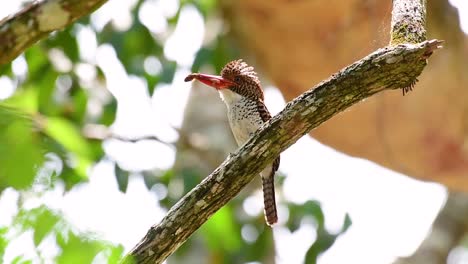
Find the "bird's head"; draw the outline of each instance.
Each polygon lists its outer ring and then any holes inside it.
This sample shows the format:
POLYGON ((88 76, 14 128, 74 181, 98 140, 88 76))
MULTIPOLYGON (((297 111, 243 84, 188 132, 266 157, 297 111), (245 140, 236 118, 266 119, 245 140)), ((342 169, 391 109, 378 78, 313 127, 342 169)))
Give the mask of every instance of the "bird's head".
POLYGON ((218 90, 228 89, 242 96, 255 100, 263 100, 264 98, 263 92, 261 88, 260 82, 253 67, 248 65, 240 59, 239 60, 235 60, 228 63, 224 66, 221 72, 221 76, 198 73, 192 73, 185 78, 185 81, 191 81, 195 79, 218 90))

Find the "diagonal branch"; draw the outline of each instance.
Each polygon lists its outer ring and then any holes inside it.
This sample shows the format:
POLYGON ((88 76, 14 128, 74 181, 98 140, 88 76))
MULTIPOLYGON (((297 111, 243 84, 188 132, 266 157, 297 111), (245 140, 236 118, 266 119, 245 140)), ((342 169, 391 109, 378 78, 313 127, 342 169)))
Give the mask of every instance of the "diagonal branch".
POLYGON ((173 206, 160 223, 151 227, 145 236, 125 258, 123 262, 152 263, 161 263, 183 243, 212 215, 230 200, 283 151, 312 129, 354 104, 384 90, 403 88, 404 93, 410 90, 426 65, 427 59, 442 42, 437 40, 425 41, 425 10, 426 0, 393 0, 392 25, 391 31, 392 39, 390 46, 380 49, 347 67, 290 102, 281 112, 260 128, 254 136, 236 152, 228 157, 219 167, 173 206))
POLYGON ((441 41, 433 40, 415 44, 404 44, 383 48, 352 64, 287 104, 284 110, 274 117, 266 124, 244 145, 240 149, 230 156, 212 173, 174 205, 160 223, 151 227, 147 234, 129 254, 124 261, 130 262, 134 260, 138 263, 160 263, 173 252, 212 215, 230 200, 236 196, 266 165, 270 163, 283 151, 312 129, 354 104, 374 94, 387 89, 396 89, 410 86, 420 74, 425 66, 427 57, 440 46, 441 41))
POLYGON ((36 1, 30 4, 19 12, 0 21, 0 65, 5 64, 16 58, 19 54, 39 40, 46 37, 51 32, 62 29, 75 22, 77 19, 90 13, 104 4, 107 0, 45 0, 41 1, 36 1))

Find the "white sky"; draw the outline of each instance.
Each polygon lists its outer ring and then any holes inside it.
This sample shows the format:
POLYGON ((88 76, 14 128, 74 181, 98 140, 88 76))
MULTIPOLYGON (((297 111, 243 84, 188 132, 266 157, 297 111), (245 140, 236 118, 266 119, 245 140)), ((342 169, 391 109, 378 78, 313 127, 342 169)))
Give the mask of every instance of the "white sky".
MULTIPOLYGON (((437 184, 419 182, 376 165, 368 161, 346 156, 306 136, 282 154, 281 171, 287 175, 278 199, 301 203, 310 199, 318 200, 323 204, 328 228, 335 231, 339 228, 346 212, 350 213, 353 224, 347 233, 338 239, 335 245, 321 257, 319 263, 390 263, 398 256, 411 254, 427 233, 433 220, 446 198, 445 189, 437 184)), ((143 80, 134 76, 127 76, 111 45, 97 46, 93 29, 100 30, 109 20, 121 30, 126 30, 132 23, 127 11, 136 1, 111 1, 92 16, 93 27, 81 28, 78 38, 83 46, 80 50, 84 62, 79 68, 83 75, 92 74, 95 64, 102 68, 107 80, 108 88, 118 100, 119 105, 116 122, 112 125, 116 133, 132 137, 154 134, 167 141, 174 141, 177 137, 171 126, 179 127, 182 121, 183 109, 191 84, 182 82, 201 43, 204 32, 202 17, 195 8, 188 6, 183 11, 175 32, 169 38, 165 54, 185 67, 177 70, 173 84, 158 86, 153 97, 149 97, 143 80)), ((41 200, 32 200, 25 205, 32 208, 43 202, 63 212, 69 220, 81 230, 96 232, 106 239, 124 245, 127 251, 144 235, 149 227, 164 216, 165 210, 158 206, 158 198, 155 194, 147 192, 142 178, 137 175, 131 177, 126 195, 119 192, 113 174, 112 164, 104 159, 92 169, 90 183, 77 187, 62 198, 62 186, 48 193, 41 200)), ((126 168, 157 168, 166 169, 172 166, 175 156, 173 150, 157 142, 130 144, 109 141, 104 144, 106 152, 126 168)), ((277 246, 277 263, 300 263, 308 247, 316 236, 310 223, 292 234, 280 225, 273 228, 277 246)), ((163 32, 167 26, 164 22, 177 8, 172 0, 156 0, 147 2, 148 8, 156 12, 139 12, 139 19, 155 34, 163 32)), ((20 252, 33 257, 32 233, 21 236, 9 245, 4 261, 7 263, 20 252)), ((18 196, 16 192, 8 190, 0 197, 1 225, 8 225, 17 209, 12 205, 18 196)), ((266 90, 266 104, 273 113, 279 112, 286 104, 277 89, 271 88, 266 90)), ((261 214, 261 192, 246 201, 246 208, 253 214, 261 214)), ((460 12, 463 30, 468 31, 468 3, 463 0, 451 0, 452 3, 462 7, 460 12)), ((17 10, 19 1, 3 1, 0 11, 0 18, 17 10)), ((145 66, 158 70, 158 60, 152 57, 145 66)), ((54 254, 53 242, 49 241, 50 257, 54 254)), ((280 222, 288 217, 280 210, 280 222)))

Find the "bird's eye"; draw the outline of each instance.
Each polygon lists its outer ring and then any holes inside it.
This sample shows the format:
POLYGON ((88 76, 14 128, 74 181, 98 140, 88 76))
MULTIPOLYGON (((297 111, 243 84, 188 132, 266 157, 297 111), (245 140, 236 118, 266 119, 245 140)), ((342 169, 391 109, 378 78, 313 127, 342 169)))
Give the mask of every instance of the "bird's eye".
POLYGON ((234 79, 235 82, 240 82, 241 80, 240 76, 235 76, 234 79))

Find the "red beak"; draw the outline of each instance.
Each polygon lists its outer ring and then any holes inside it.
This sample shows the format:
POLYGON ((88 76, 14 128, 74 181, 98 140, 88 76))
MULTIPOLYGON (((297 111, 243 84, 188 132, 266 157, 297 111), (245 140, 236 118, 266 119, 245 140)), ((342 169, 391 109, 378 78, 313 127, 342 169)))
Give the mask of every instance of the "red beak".
POLYGON ((201 82, 218 90, 224 89, 229 87, 235 85, 235 83, 231 81, 220 76, 212 75, 197 73, 192 73, 185 78, 185 82, 191 81, 194 79, 198 80, 201 82))

